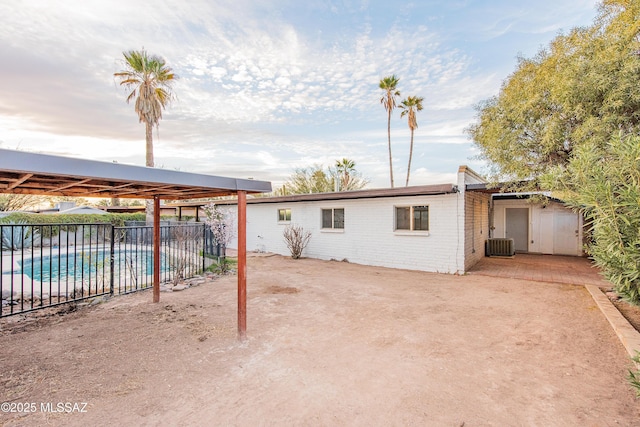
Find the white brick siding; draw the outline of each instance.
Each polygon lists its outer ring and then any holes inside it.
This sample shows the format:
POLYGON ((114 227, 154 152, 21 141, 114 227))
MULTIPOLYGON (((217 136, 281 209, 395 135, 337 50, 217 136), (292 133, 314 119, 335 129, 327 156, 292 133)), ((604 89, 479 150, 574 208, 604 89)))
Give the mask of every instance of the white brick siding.
MULTIPOLYGON (((459 194, 412 196, 322 201, 305 201, 274 203, 251 203, 247 205, 247 250, 265 251, 285 255, 290 255, 282 236, 286 224, 278 222, 278 209, 291 208, 291 224, 300 225, 312 233, 312 237, 302 256, 323 259, 347 260, 354 263, 444 273, 456 273, 464 271, 464 265, 459 262, 464 240, 458 217, 463 214, 462 207, 458 202, 459 194), (429 233, 394 231, 395 206, 418 206, 429 205, 429 233), (345 230, 321 230, 321 209, 345 208, 345 230)), ((230 247, 238 245, 234 241, 230 247)), ((234 211, 237 206, 230 206, 234 211)))

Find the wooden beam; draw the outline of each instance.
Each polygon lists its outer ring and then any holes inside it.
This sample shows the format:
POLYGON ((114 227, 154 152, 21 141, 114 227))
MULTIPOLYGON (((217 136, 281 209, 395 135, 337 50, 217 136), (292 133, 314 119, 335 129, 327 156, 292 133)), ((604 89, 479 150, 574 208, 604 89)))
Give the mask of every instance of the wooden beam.
POLYGON ((72 182, 68 184, 49 190, 47 191, 50 192, 59 191, 83 184, 88 182, 92 180, 90 179, 85 179, 76 182, 72 182))
POLYGON ((6 189, 9 190, 15 188, 26 181, 34 175, 32 174, 26 174, 22 176, 16 181, 15 181, 7 186, 6 189))
POLYGON ((246 264, 246 191, 238 191, 238 235, 238 293, 238 339, 243 342, 246 338, 246 330, 247 326, 246 311, 246 275, 247 271, 246 264))
POLYGON ((153 215, 154 219, 153 230, 153 258, 154 263, 153 274, 153 302, 158 303, 160 299, 160 243, 160 198, 156 196, 154 199, 154 210, 153 215))

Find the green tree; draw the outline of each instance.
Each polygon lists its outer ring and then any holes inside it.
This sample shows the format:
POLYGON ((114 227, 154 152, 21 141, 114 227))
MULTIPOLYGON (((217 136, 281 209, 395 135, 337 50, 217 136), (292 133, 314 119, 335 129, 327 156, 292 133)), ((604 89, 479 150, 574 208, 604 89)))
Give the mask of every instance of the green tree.
POLYGON ((396 98, 400 96, 400 91, 396 89, 400 79, 394 75, 390 75, 380 80, 379 84, 379 88, 383 90, 384 94, 380 100, 388 114, 388 149, 389 157, 390 179, 391 189, 394 185, 392 155, 390 132, 391 113, 396 106, 396 98))
POLYGON ((565 167, 569 164, 574 148, 588 142, 603 147, 617 131, 636 132, 640 129, 640 92, 638 88, 638 72, 640 64, 638 35, 640 31, 640 2, 625 0, 607 0, 600 5, 599 14, 592 26, 572 29, 568 34, 558 36, 532 59, 520 59, 517 69, 503 84, 499 94, 478 106, 478 121, 467 130, 480 149, 482 155, 493 167, 494 179, 517 181, 528 180, 532 188, 537 186, 539 177, 555 166, 565 167))
POLYGON ((26 194, 0 194, 0 211, 16 211, 34 208, 43 203, 48 199, 46 197, 26 194))
POLYGON ((422 102, 425 98, 414 96, 409 96, 400 103, 399 108, 402 109, 401 117, 408 116, 408 125, 411 132, 410 149, 405 186, 409 186, 410 173, 414 142, 414 132, 417 127, 416 112, 423 110, 422 102))
MULTIPOLYGON (((152 127, 158 127, 162 112, 175 97, 172 91, 172 86, 177 77, 166 63, 164 59, 158 56, 150 55, 144 50, 138 51, 134 50, 123 52, 125 69, 114 74, 114 77, 120 80, 120 85, 125 87, 129 93, 126 99, 128 104, 135 97, 135 110, 138 115, 140 122, 145 124, 146 149, 146 166, 153 167, 154 163, 152 127)), ((152 218, 152 202, 147 204, 147 222, 152 218)))
POLYGON ((316 164, 310 167, 304 168, 297 168, 285 183, 273 193, 279 196, 297 194, 320 193, 333 192, 337 190, 337 183, 340 182, 340 187, 337 191, 346 191, 362 189, 368 183, 355 168, 355 162, 348 159, 343 159, 336 162, 334 167, 325 169, 322 165, 316 164))
POLYGON ((568 201, 575 209, 581 209, 592 229, 592 239, 588 251, 618 291, 636 304, 640 303, 640 200, 638 187, 640 183, 638 136, 640 132, 640 88, 638 80, 640 69, 640 3, 636 0, 605 0, 600 4, 598 16, 591 26, 573 29, 567 34, 558 36, 532 59, 520 59, 517 69, 503 84, 499 94, 478 106, 478 121, 467 130, 492 168, 494 180, 510 180, 512 189, 539 189, 552 191, 555 196, 568 201))

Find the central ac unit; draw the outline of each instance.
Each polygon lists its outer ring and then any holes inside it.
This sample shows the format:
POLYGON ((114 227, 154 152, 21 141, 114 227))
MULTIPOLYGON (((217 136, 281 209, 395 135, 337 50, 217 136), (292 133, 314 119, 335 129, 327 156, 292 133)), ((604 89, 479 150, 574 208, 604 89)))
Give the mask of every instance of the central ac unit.
POLYGON ((491 238, 485 241, 485 255, 489 257, 494 256, 514 256, 515 254, 514 240, 511 238, 491 238))

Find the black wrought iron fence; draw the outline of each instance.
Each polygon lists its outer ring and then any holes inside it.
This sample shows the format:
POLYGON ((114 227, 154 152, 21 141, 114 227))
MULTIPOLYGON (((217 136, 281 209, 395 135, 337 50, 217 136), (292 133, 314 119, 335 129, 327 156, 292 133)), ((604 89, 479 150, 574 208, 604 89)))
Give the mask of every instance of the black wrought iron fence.
MULTIPOLYGON (((153 283, 153 243, 147 239, 152 233, 152 226, 136 226, 114 227, 109 224, 60 224, 42 225, 20 224, 0 224, 0 232, 2 248, 0 260, 0 291, 2 298, 1 317, 88 299, 103 295, 124 294, 150 288, 153 283)), ((162 282, 176 281, 189 278, 201 273, 212 262, 212 257, 224 256, 223 250, 207 235, 208 227, 201 223, 170 223, 161 227, 161 247, 160 277, 162 282)))

